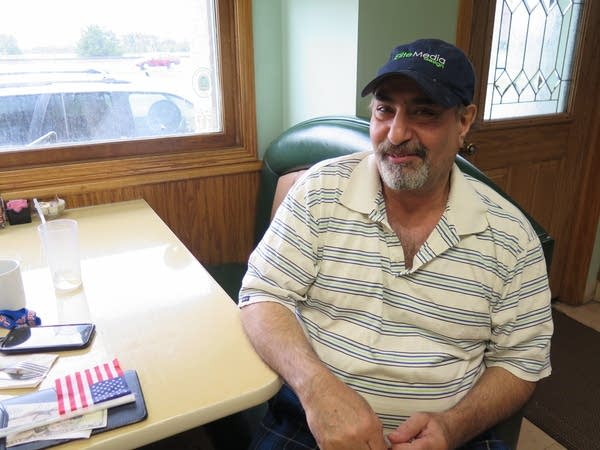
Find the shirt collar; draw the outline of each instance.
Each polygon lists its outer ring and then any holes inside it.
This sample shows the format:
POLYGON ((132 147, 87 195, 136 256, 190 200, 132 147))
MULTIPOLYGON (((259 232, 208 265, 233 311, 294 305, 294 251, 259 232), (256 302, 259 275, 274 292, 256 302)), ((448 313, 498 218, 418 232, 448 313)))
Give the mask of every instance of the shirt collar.
MULTIPOLYGON (((459 235, 467 235, 477 233, 486 229, 488 225, 486 214, 487 208, 473 186, 465 177, 456 164, 454 164, 451 172, 450 191, 446 209, 444 215, 449 225, 455 228, 455 232, 459 235)), ((385 217, 385 209, 383 205, 383 197, 380 179, 373 152, 365 152, 363 158, 352 172, 348 184, 343 193, 340 200, 342 204, 351 209, 370 216, 373 220, 382 221, 385 217)))
POLYGON ((487 214, 487 208, 483 201, 472 184, 465 176, 455 163, 451 173, 451 186, 445 215, 449 223, 454 225, 458 235, 466 235, 481 232, 488 227, 487 214))
POLYGON ((348 208, 370 216, 376 215, 383 199, 380 178, 373 152, 365 152, 361 155, 362 159, 354 169, 340 199, 341 203, 348 208))

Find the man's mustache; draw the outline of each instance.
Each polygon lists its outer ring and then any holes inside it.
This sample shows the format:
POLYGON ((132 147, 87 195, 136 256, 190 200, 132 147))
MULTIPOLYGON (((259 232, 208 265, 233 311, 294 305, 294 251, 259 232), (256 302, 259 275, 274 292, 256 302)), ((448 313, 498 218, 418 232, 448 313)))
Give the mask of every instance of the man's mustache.
POLYGON ((427 148, 421 145, 407 144, 394 145, 388 140, 387 140, 378 145, 378 151, 382 154, 386 155, 401 156, 414 155, 419 157, 425 159, 427 155, 427 148))

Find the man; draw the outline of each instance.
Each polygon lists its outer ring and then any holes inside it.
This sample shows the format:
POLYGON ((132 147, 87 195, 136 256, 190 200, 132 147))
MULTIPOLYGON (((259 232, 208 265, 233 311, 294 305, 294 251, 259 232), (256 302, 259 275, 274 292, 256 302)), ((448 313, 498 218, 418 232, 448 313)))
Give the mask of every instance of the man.
POLYGON ((396 47, 361 95, 373 94, 370 133, 374 151, 324 161, 311 169, 296 183, 280 207, 266 235, 251 256, 239 299, 244 327, 257 352, 286 381, 280 392, 273 398, 253 448, 399 449, 505 448, 485 431, 518 410, 532 394, 536 380, 550 374, 549 350, 552 331, 549 288, 541 245, 529 223, 515 207, 482 183, 464 176, 453 162, 477 113, 473 104, 474 74, 471 63, 459 49, 440 40, 424 39, 396 47))

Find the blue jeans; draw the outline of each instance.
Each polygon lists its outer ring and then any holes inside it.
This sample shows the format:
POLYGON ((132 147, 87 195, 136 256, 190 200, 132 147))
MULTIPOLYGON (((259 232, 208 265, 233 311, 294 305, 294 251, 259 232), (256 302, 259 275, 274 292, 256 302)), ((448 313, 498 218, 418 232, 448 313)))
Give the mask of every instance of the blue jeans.
MULTIPOLYGON (((269 402, 269 408, 250 446, 250 450, 295 450, 318 449, 317 444, 308 427, 304 411, 298 398, 288 386, 284 385, 281 389, 269 402)), ((461 447, 460 450, 510 450, 501 440, 495 439, 492 433, 488 431, 461 447)))

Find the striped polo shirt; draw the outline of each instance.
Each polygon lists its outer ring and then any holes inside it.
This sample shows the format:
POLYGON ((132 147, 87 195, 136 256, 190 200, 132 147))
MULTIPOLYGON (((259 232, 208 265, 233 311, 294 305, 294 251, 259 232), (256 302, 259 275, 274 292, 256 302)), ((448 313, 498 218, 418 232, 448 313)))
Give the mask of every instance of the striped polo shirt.
POLYGON ((314 166, 296 183, 278 210, 270 228, 251 256, 240 294, 240 306, 266 301, 281 303, 295 313, 316 353, 332 372, 366 399, 389 432, 416 411, 442 411, 456 404, 478 380, 485 367, 500 366, 526 381, 535 381, 550 374, 550 340, 553 330, 546 265, 540 242, 530 224, 519 210, 486 185, 462 173, 455 164, 452 170, 450 192, 446 208, 438 224, 414 258, 412 268, 406 268, 401 242, 388 223, 381 184, 373 152, 364 152, 325 161, 314 166))

